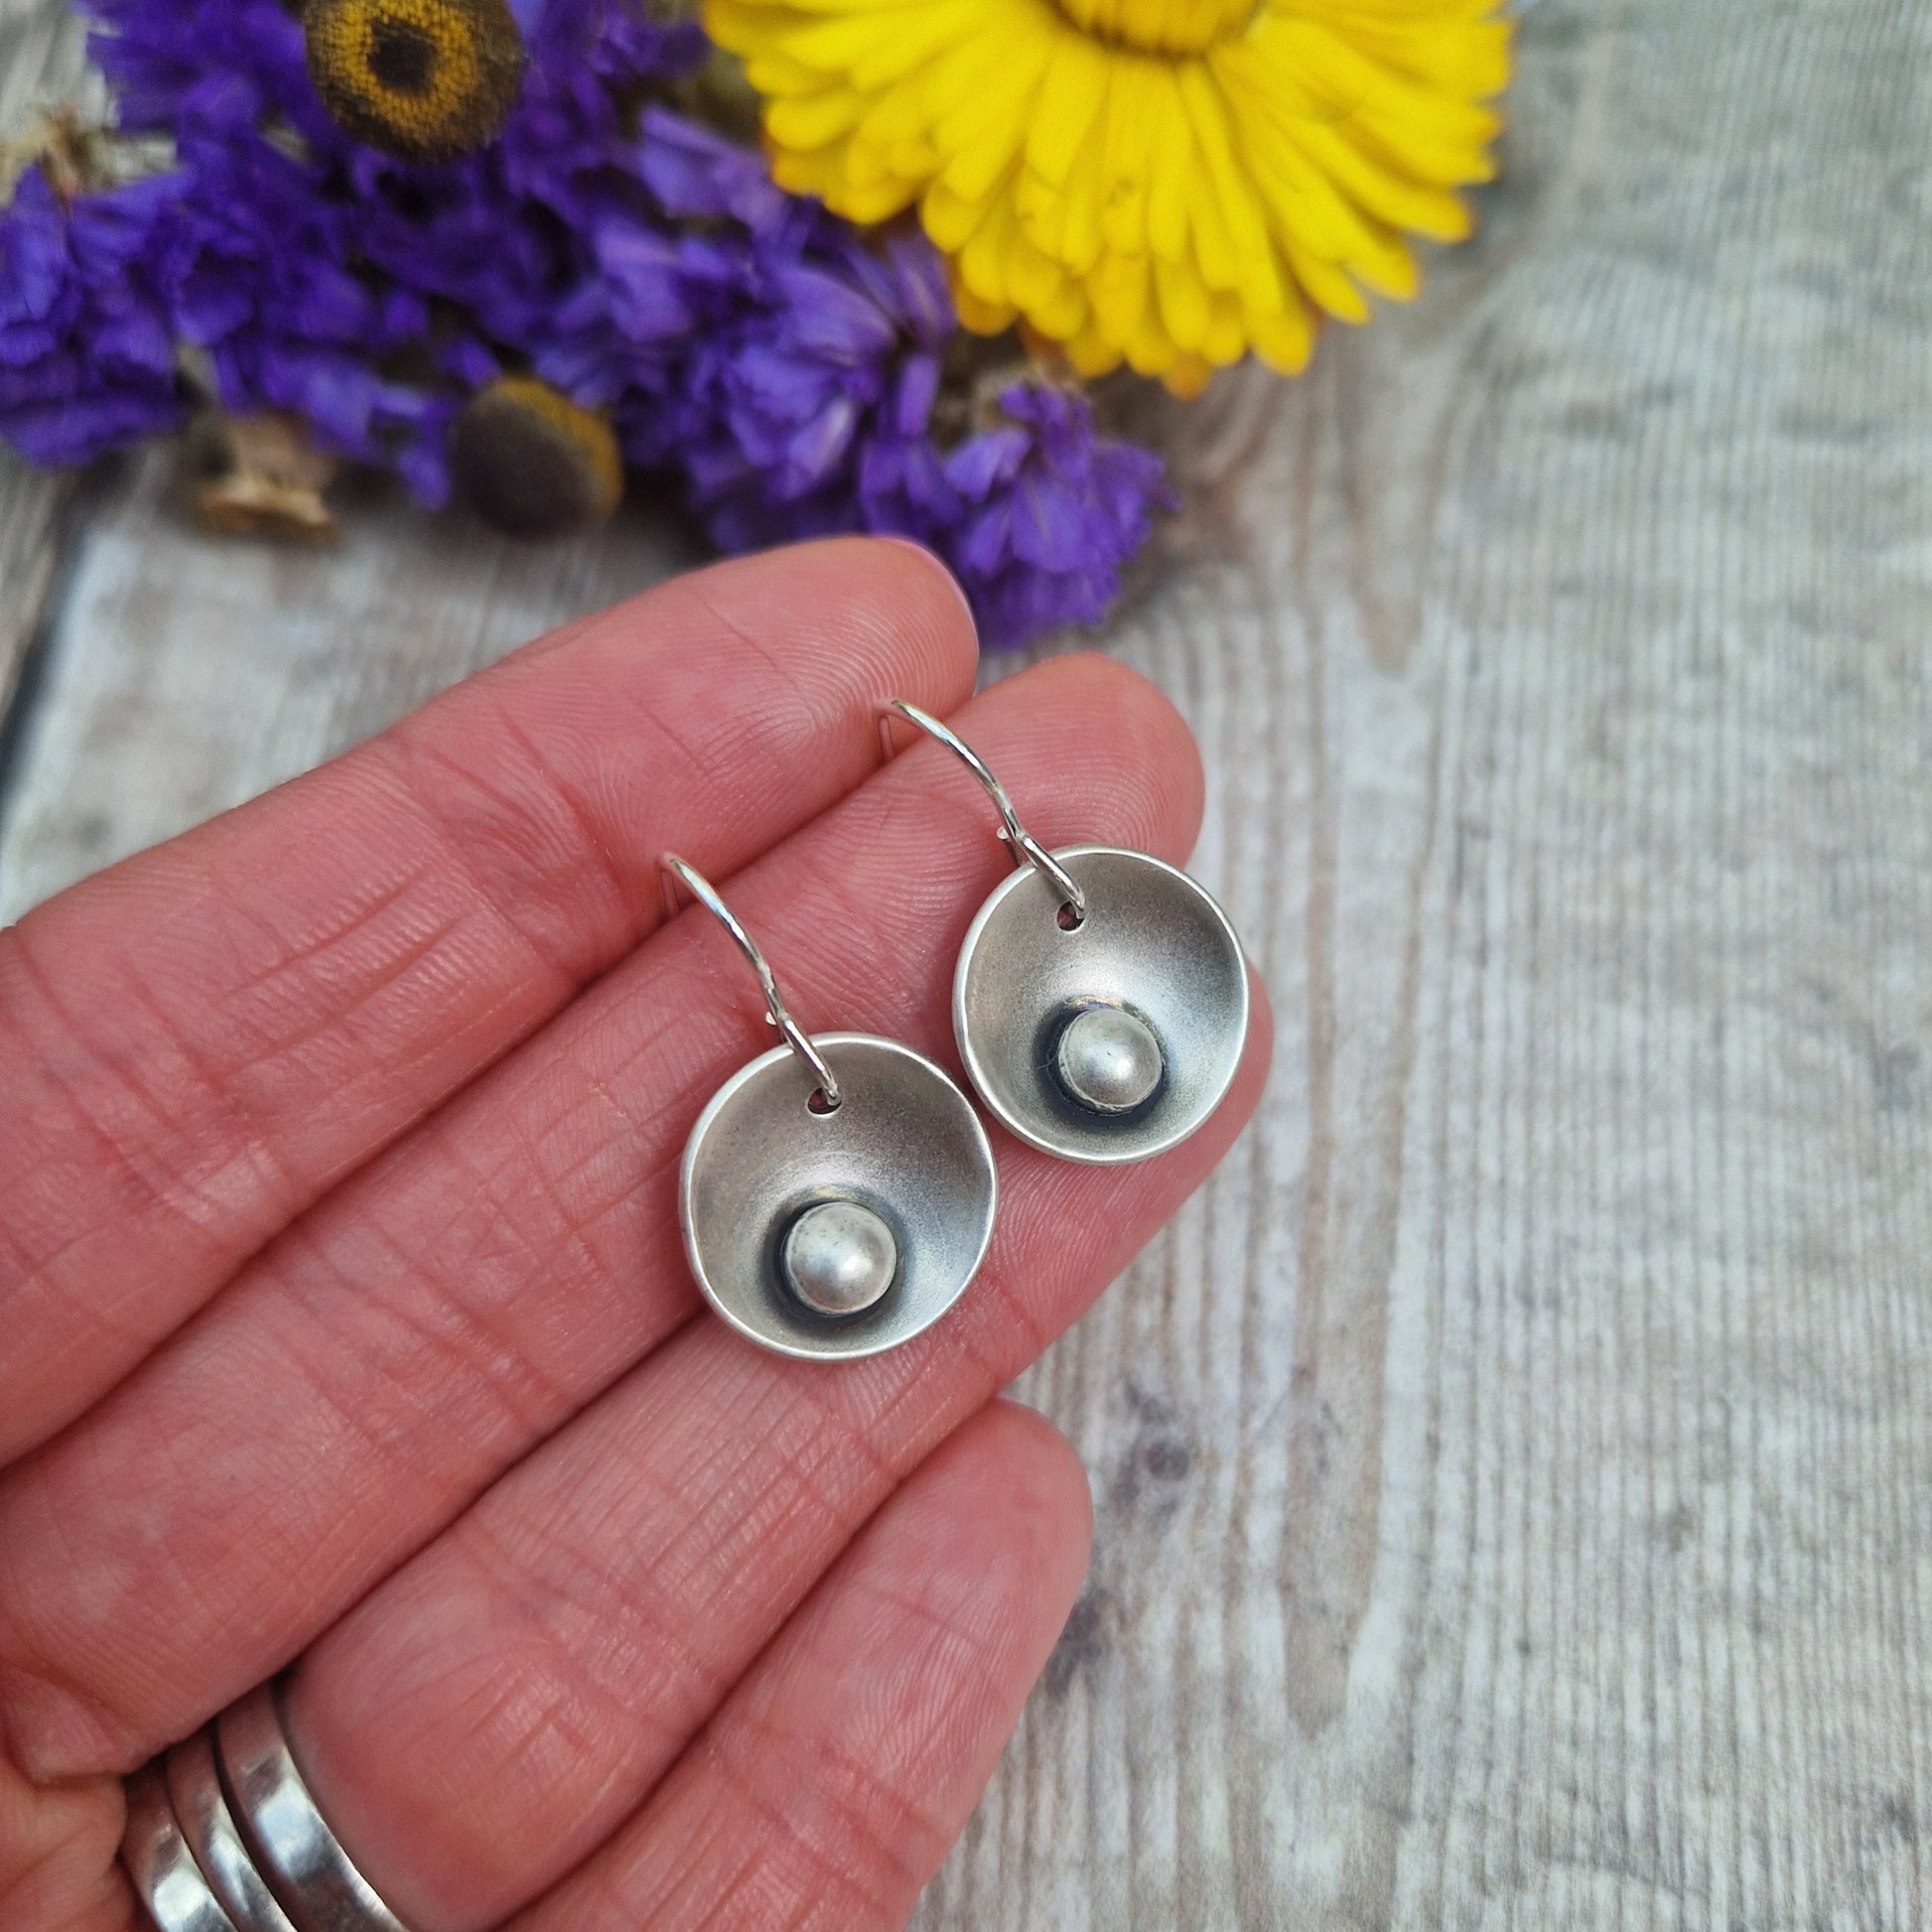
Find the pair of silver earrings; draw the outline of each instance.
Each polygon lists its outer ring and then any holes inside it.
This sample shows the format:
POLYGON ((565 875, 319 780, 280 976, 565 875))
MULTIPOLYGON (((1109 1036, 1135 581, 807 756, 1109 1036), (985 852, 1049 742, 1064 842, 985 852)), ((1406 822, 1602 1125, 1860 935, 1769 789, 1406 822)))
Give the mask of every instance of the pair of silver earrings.
MULTIPOLYGON (((682 886, 724 925, 755 971, 783 1043, 741 1067, 708 1103, 690 1134, 681 1165, 680 1213, 688 1258, 700 1288, 721 1318, 756 1342, 793 1357, 853 1359, 898 1345, 940 1318, 972 1281, 990 1241, 998 1188, 991 1145, 971 1101, 940 1065, 902 1042, 854 1032, 807 1035, 790 1015, 762 952, 709 883, 674 854, 662 857, 667 915, 682 886)), ((957 1050, 985 1107, 1020 1139, 1060 1158, 1089 1165, 1134 1162, 1167 1151, 1195 1132, 1225 1096, 1240 1061, 1249 1019, 1247 968, 1236 932, 1217 902, 1186 874, 1145 853, 1099 844, 1046 850, 1024 828, 1000 779, 953 731, 917 706, 895 699, 880 721, 888 757, 892 719, 902 718, 961 758, 994 801, 1016 868, 977 911, 957 961, 952 1002, 957 1050)))

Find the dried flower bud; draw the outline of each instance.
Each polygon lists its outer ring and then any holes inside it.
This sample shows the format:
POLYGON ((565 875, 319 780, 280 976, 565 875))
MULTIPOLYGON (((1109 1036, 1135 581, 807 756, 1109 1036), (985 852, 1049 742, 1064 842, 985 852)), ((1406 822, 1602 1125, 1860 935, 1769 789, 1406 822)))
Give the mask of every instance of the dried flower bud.
POLYGON ((514 536, 547 537, 594 527, 609 517, 622 494, 622 470, 617 443, 609 423, 533 377, 509 375, 490 384, 470 401, 456 421, 451 436, 452 469, 457 490, 493 527, 514 536))
POLYGON ((454 159, 483 145, 496 133, 516 98, 524 66, 524 45, 505 0, 310 0, 303 15, 308 69, 319 95, 339 124, 362 142, 407 161, 428 162, 454 159))
POLYGON ((301 419, 277 412, 234 418, 211 410, 194 423, 185 454, 192 481, 190 501, 196 518, 205 526, 224 533, 326 543, 338 537, 338 527, 323 494, 339 468, 336 460, 316 450, 301 419))

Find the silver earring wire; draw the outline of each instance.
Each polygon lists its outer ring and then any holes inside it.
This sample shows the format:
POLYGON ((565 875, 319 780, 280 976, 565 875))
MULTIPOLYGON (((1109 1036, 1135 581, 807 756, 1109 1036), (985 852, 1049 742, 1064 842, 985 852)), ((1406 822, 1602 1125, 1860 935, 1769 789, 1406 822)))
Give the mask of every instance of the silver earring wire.
POLYGON ((882 750, 889 760, 893 756, 892 723, 895 716, 902 718, 948 749, 965 763, 995 803, 1003 822, 998 836, 1008 845, 1018 868, 1031 864, 1050 881, 1061 896, 1063 909, 1072 915, 1063 923, 1075 927, 1086 918, 1086 898, 1080 887, 1043 846, 1022 824, 1007 789, 983 759, 944 723, 908 701, 895 699, 881 707, 879 725, 882 750))
POLYGON ((817 1084, 813 1102, 815 1112, 832 1112, 843 1101, 838 1082, 820 1051, 791 1016, 779 992, 771 969, 756 942, 709 882, 678 855, 667 852, 660 855, 662 900, 667 921, 679 913, 679 885, 723 925, 757 974, 767 1009, 767 1022, 777 1028, 790 1047, 811 1071, 817 1084))

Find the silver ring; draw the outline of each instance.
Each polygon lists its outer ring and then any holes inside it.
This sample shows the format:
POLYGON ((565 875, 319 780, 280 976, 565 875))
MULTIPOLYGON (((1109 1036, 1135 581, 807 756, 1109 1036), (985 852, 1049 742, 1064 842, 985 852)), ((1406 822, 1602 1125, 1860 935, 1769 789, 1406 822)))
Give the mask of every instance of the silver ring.
POLYGON ((211 1734, 206 1729, 174 1746, 166 1757, 166 1785, 178 1825, 211 1889, 241 1932, 297 1932, 255 1865, 233 1820, 219 1782, 211 1734))
POLYGON ((236 1926, 207 1883, 178 1824, 159 1766, 151 1762, 126 1779, 126 1818, 121 1847, 121 1859, 136 1891, 160 1932, 237 1932, 236 1926))
POLYGON ((998 836, 1011 848, 1017 866, 1031 865, 1049 879, 1060 896, 1061 905, 1072 913, 1069 925, 1076 926, 1086 918, 1087 902, 1082 889, 1067 870, 1022 824, 1006 787, 978 754, 945 724, 920 707, 896 698, 880 709, 881 748, 891 757, 890 726, 894 715, 904 719, 947 748, 965 763, 993 800, 1004 822, 998 836))
POLYGON ((276 1890, 291 1905, 302 1932, 408 1932, 406 1928, 357 1869, 320 1812, 290 1753, 272 1686, 264 1684, 229 1706, 214 1723, 220 1770, 241 1825, 276 1890))
POLYGON ((777 1028, 789 1046, 813 1073, 824 1113, 836 1110, 843 1100, 839 1085, 826 1059, 791 1016, 780 995, 773 974, 760 949, 709 882, 677 854, 667 852, 660 855, 664 908, 667 920, 678 913, 676 887, 679 883, 725 927, 757 974, 767 1006, 769 1022, 777 1028))

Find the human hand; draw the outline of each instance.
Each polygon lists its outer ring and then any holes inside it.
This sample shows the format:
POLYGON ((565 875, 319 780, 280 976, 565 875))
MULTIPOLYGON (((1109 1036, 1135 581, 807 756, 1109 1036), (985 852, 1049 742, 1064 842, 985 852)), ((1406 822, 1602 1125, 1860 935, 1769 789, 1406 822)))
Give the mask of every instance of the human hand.
POLYGON ((977 791, 923 741, 881 769, 873 707, 892 694, 959 718, 1049 845, 1098 836, 1182 861, 1199 824, 1199 769, 1183 724, 1152 687, 1104 658, 1052 660, 974 696, 971 622, 938 566, 906 546, 847 540, 716 567, 540 640, 317 772, 60 895, 0 940, 0 1926, 121 1932, 143 1921, 116 1863, 124 1774, 285 1666, 289 1736, 322 1810, 371 1882, 417 1930, 897 1927, 964 1822, 1074 1598, 1089 1542, 1086 1485, 1062 1439, 996 1393, 1065 1327, 1202 1177, 1252 1111, 1269 1052, 1261 995, 1233 1093, 1193 1141, 1139 1168, 1072 1168, 994 1132, 1001 1207, 986 1266, 946 1319, 891 1354, 831 1365, 762 1354, 701 1311, 676 1228, 677 1158, 704 1099, 765 1042, 736 957, 701 910, 659 925, 655 854, 674 847, 726 887, 808 1027, 875 1030, 954 1063, 947 994, 964 926, 1005 866, 977 791))

